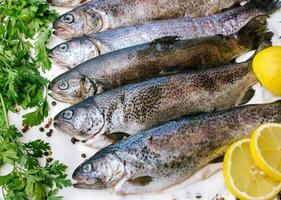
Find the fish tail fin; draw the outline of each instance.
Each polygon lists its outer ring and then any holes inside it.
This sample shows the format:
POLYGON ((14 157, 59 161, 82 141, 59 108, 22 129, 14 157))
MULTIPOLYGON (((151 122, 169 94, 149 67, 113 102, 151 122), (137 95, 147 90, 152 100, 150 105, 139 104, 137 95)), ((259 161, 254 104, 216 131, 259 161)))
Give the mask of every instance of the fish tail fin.
POLYGON ((246 4, 249 6, 254 6, 256 8, 260 10, 266 14, 270 14, 270 13, 275 11, 280 8, 281 8, 281 0, 250 0, 249 3, 246 4))
POLYGON ((263 44, 268 43, 266 44, 271 44, 271 41, 274 34, 268 29, 267 16, 259 16, 252 20, 237 33, 236 36, 238 40, 242 45, 247 46, 251 49, 257 49, 263 44))

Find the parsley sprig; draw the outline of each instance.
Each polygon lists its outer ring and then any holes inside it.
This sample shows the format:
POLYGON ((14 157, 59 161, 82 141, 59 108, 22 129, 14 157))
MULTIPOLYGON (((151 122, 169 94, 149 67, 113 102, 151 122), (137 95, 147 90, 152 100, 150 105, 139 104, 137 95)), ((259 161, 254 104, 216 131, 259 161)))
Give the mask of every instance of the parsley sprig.
POLYGON ((57 15, 54 11, 50 11, 48 5, 45 0, 1 0, 0 5, 0 90, 0 166, 9 165, 12 167, 11 172, 4 176, 0 176, 0 185, 5 200, 43 200, 47 199, 52 200, 57 200, 63 198, 56 195, 61 188, 72 185, 65 174, 66 166, 56 161, 43 163, 39 161, 43 156, 44 152, 51 150, 49 144, 41 140, 37 140, 26 143, 21 142, 20 139, 23 135, 17 128, 9 123, 8 112, 13 111, 19 106, 25 109, 33 109, 33 111, 23 116, 23 124, 30 126, 39 125, 48 114, 47 89, 48 80, 40 75, 40 71, 44 71, 50 69, 51 63, 48 58, 45 45, 51 34, 50 23, 56 19, 57 15))
POLYGON ((14 110, 15 105, 19 105, 25 109, 30 108, 35 108, 35 111, 24 116, 24 125, 38 125, 47 116, 48 112, 47 99, 44 92, 49 81, 40 75, 40 70, 44 71, 50 69, 51 63, 47 55, 47 50, 45 46, 46 42, 51 35, 51 31, 50 22, 53 22, 57 18, 57 14, 53 11, 50 11, 47 3, 42 0, 2 0, 0 4, 0 86, 0 90, 7 105, 9 110, 14 110), (35 41, 34 45, 31 41, 35 41))

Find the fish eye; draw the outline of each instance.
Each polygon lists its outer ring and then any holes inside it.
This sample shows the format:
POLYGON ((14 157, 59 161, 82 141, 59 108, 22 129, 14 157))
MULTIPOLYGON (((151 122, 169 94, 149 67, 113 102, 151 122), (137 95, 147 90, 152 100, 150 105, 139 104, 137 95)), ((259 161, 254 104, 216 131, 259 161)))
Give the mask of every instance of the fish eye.
POLYGON ((92 165, 91 164, 88 164, 84 165, 82 169, 84 173, 90 173, 92 170, 92 165))
POLYGON ((64 43, 60 45, 59 48, 61 52, 63 52, 67 51, 68 47, 68 44, 66 43, 64 43))
POLYGON ((63 19, 66 23, 70 24, 74 22, 74 16, 72 14, 69 14, 65 15, 63 19))
POLYGON ((70 120, 73 116, 74 112, 71 110, 66 110, 63 114, 63 118, 68 119, 66 120, 70 120))
POLYGON ((58 89, 64 90, 68 89, 68 83, 65 81, 64 81, 60 83, 58 87, 60 88, 58 89))

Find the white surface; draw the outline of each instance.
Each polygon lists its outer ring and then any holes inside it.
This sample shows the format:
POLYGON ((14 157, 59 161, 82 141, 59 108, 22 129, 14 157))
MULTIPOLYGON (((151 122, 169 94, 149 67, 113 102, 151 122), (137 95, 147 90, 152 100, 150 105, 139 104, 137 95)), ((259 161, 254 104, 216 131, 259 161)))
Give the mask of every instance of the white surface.
MULTIPOLYGON (((202 200, 208 200, 219 199, 215 197, 223 197, 227 200, 235 199, 228 191, 225 186, 221 171, 205 180, 188 186, 189 181, 163 192, 157 194, 129 196, 118 196, 109 191, 82 190, 73 188, 68 188, 61 191, 60 195, 64 196, 65 200, 122 200, 182 200, 197 199, 196 196, 200 194, 202 200)), ((68 136, 55 130, 52 137, 48 138, 45 134, 47 131, 43 133, 38 131, 38 127, 34 127, 25 134, 24 140, 26 141, 40 138, 50 143, 52 148, 53 158, 59 160, 68 166, 67 172, 70 178, 73 171, 83 160, 81 157, 81 153, 86 153, 88 157, 94 154, 95 150, 85 147, 80 143, 73 145, 70 140, 71 138, 68 136)), ((270 27, 276 34, 274 38, 274 45, 281 45, 279 38, 281 34, 281 11, 275 13, 270 20, 270 27)), ((264 103, 273 101, 277 98, 266 91, 258 84, 254 87, 257 91, 255 96, 250 103, 264 103)), ((66 71, 64 68, 54 65, 51 71, 44 75, 51 80, 62 72, 66 71)), ((50 103, 50 115, 52 118, 60 111, 69 105, 60 103, 53 107, 50 103)), ((20 117, 15 114, 10 114, 10 121, 20 126, 20 117)), ((50 42, 50 47, 61 42, 63 40, 53 37, 50 42)), ((197 179, 204 175, 205 175, 205 171, 201 171, 201 173, 197 174, 197 179)), ((209 173, 215 170, 218 166, 216 165, 209 169, 209 173)), ((51 103, 52 99, 49 99, 51 103)))

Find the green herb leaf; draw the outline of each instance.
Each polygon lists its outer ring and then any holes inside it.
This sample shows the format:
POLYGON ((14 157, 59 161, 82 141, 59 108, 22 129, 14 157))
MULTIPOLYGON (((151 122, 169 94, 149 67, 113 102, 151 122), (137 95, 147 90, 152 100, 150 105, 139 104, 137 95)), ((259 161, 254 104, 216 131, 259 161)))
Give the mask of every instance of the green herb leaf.
POLYGON ((12 166, 12 171, 7 176, 0 176, 0 184, 3 194, 5 200, 46 200, 44 199, 57 200, 62 198, 56 195, 60 189, 72 185, 65 174, 66 166, 56 161, 42 165, 38 159, 43 157, 44 151, 50 151, 50 145, 41 140, 37 140, 26 143, 21 142, 22 133, 9 123, 8 111, 14 112, 16 107, 20 106, 24 109, 33 109, 35 110, 23 116, 23 124, 30 126, 39 125, 48 114, 48 107, 46 89, 48 81, 40 75, 40 71, 44 71, 50 69, 51 63, 48 58, 47 53, 46 43, 51 35, 51 24, 57 17, 56 12, 49 10, 49 6, 45 0, 1 0, 0 5, 0 89, 0 167, 7 164, 12 166))
POLYGON ((23 116, 23 124, 30 126, 35 126, 40 124, 44 118, 48 116, 48 105, 47 100, 44 100, 42 104, 39 105, 35 111, 28 113, 23 116))
POLYGON ((43 71, 51 68, 51 62, 48 57, 47 52, 47 50, 45 46, 46 44, 46 42, 51 35, 52 31, 51 32, 51 28, 43 30, 39 33, 34 46, 35 48, 35 53, 38 66, 42 68, 43 71))

